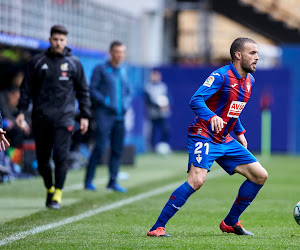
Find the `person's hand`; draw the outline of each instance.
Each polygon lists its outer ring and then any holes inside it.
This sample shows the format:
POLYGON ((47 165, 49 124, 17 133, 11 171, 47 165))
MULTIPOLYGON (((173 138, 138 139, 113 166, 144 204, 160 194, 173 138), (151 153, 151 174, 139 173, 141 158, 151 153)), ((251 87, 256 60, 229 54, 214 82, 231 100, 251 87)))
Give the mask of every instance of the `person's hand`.
POLYGON ((246 148, 247 148, 247 144, 248 144, 246 139, 244 135, 245 134, 239 134, 241 135, 237 135, 237 141, 241 144, 246 148))
POLYGON ((6 138, 5 136, 6 132, 2 130, 4 129, 0 128, 0 151, 4 150, 5 151, 7 146, 8 148, 10 145, 10 144, 6 138))
POLYGON ((30 127, 26 121, 25 122, 25 117, 23 113, 20 113, 16 118, 16 123, 19 128, 24 131, 26 135, 29 135, 30 133, 30 127))
POLYGON ((80 126, 81 134, 84 135, 88 130, 89 124, 89 120, 86 118, 81 118, 80 121, 80 126))
POLYGON ((218 134, 224 127, 227 123, 228 122, 223 121, 223 119, 222 118, 218 116, 214 116, 213 119, 212 117, 210 121, 211 125, 212 131, 214 131, 218 134))
POLYGON ((25 121, 25 117, 23 113, 20 113, 16 118, 16 122, 17 126, 21 129, 23 128, 23 125, 25 121))
POLYGON ((21 129, 26 133, 24 134, 29 135, 31 130, 30 127, 26 121, 24 120, 23 124, 23 128, 21 129))

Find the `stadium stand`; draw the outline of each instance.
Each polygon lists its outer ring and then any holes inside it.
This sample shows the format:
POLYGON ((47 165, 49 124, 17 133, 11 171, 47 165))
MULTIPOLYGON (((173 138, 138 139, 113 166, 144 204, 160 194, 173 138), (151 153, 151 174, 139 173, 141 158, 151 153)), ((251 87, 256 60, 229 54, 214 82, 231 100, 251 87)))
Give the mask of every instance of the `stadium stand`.
POLYGON ((300 3, 296 0, 280 1, 273 0, 273 1, 268 0, 260 1, 238 0, 212 0, 212 9, 217 12, 226 16, 267 37, 277 43, 297 43, 300 41, 299 22, 299 7, 300 3))
POLYGON ((133 40, 133 33, 139 26, 139 22, 137 18, 123 11, 106 6, 96 1, 77 1, 73 0, 63 1, 37 1, 33 0, 15 1, 0 0, 0 33, 22 36, 47 41, 49 36, 48 31, 50 28, 51 24, 62 23, 67 27, 70 32, 69 39, 71 45, 78 48, 92 49, 106 51, 109 43, 117 37, 128 45, 128 60, 133 60, 135 44, 133 40))
POLYGON ((287 24, 287 26, 293 29, 300 29, 300 2, 296 0, 287 0, 283 1, 273 0, 262 0, 260 1, 256 0, 252 1, 248 0, 240 0, 243 4, 252 6, 259 11, 267 14, 274 18, 275 20, 283 22, 287 24))

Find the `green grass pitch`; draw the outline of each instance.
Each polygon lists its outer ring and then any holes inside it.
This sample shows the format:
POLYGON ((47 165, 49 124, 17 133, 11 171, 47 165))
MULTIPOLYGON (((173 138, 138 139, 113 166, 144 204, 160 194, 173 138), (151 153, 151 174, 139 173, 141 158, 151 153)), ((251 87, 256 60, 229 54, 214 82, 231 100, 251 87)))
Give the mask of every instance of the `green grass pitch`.
POLYGON ((164 157, 150 154, 138 156, 135 165, 131 167, 122 167, 121 171, 129 173, 128 180, 121 180, 121 184, 128 188, 130 192, 123 194, 106 192, 107 171, 106 167, 98 167, 96 183, 98 192, 88 192, 83 190, 82 185, 84 174, 84 169, 69 171, 66 182, 63 197, 63 206, 61 210, 57 211, 46 209, 44 205, 46 192, 40 177, 28 180, 16 180, 12 183, 0 184, 0 249, 300 249, 300 227, 293 219, 293 208, 300 199, 299 172, 299 157, 276 155, 267 160, 261 161, 262 165, 266 168, 269 174, 269 178, 254 201, 241 216, 244 227, 254 233, 255 237, 241 236, 221 233, 219 225, 228 212, 237 194, 238 189, 245 178, 239 175, 229 176, 215 163, 204 185, 201 189, 191 196, 185 205, 168 223, 165 230, 174 237, 170 238, 146 237, 146 233, 156 220, 164 205, 175 187, 186 180, 187 159, 188 155, 184 153, 176 153, 164 157))

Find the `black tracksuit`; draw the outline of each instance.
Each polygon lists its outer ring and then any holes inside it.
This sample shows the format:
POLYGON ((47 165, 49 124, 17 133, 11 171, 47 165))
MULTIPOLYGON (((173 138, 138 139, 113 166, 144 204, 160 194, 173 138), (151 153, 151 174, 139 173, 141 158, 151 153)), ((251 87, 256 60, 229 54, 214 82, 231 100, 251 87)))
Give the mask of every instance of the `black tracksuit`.
POLYGON ((21 87, 21 96, 19 102, 18 108, 20 112, 26 111, 31 99, 33 104, 32 113, 32 122, 33 132, 36 144, 36 149, 39 171, 44 179, 46 188, 50 188, 53 184, 51 169, 49 165, 49 161, 53 149, 53 157, 55 164, 55 187, 62 190, 67 170, 67 163, 72 132, 74 123, 75 113, 75 98, 77 98, 79 104, 80 114, 81 118, 90 118, 90 103, 89 92, 82 66, 78 58, 72 55, 70 49, 65 47, 63 54, 55 54, 51 53, 50 48, 43 53, 37 55, 28 63, 24 78, 21 87))

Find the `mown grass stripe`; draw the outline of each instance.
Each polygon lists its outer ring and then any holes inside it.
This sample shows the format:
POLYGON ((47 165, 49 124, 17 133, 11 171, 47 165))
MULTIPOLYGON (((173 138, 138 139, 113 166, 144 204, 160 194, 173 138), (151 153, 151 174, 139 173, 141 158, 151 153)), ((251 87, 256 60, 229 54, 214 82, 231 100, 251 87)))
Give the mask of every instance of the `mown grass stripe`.
MULTIPOLYGON (((181 182, 177 182, 146 192, 139 194, 129 198, 124 199, 120 201, 94 209, 85 212, 78 215, 67 218, 57 222, 33 228, 29 230, 17 233, 10 236, 0 241, 0 246, 2 246, 24 238, 28 236, 43 232, 54 228, 75 222, 92 216, 106 211, 118 208, 122 206, 130 204, 137 201, 157 195, 161 194, 165 192, 172 191, 177 187, 182 184, 182 180, 181 182)), ((208 175, 206 179, 214 178, 225 174, 225 171, 220 169, 208 175)))
MULTIPOLYGON (((69 192, 78 190, 82 190, 84 189, 84 185, 83 183, 80 183, 71 185, 65 187, 63 191, 65 192, 69 192)), ((107 178, 98 178, 100 179, 96 179, 94 182, 95 185, 104 184, 106 181, 107 183, 107 178)))

